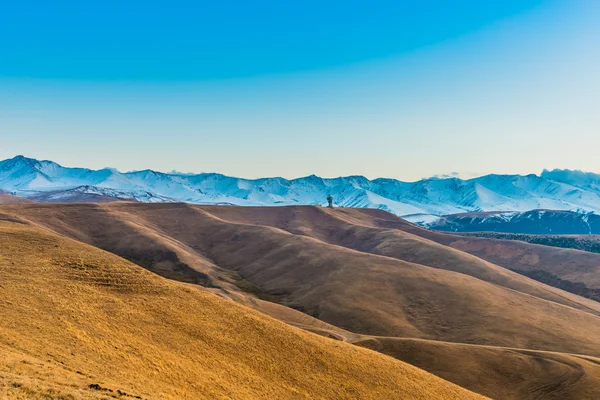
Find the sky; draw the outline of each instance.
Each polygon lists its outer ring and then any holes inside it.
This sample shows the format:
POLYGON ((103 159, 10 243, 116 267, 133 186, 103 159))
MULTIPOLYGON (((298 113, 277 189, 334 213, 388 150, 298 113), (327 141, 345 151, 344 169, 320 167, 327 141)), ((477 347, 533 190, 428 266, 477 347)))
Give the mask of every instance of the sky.
POLYGON ((180 1, 0 1, 0 160, 18 155, 55 161, 63 165, 95 168, 112 167, 124 171, 146 169, 188 172, 216 172, 250 178, 270 176, 298 177, 313 174, 327 177, 358 175, 414 180, 435 175, 456 174, 464 178, 491 173, 540 173, 543 169, 564 168, 600 172, 600 16, 600 0, 510 0, 483 2, 478 0, 376 1, 180 1))

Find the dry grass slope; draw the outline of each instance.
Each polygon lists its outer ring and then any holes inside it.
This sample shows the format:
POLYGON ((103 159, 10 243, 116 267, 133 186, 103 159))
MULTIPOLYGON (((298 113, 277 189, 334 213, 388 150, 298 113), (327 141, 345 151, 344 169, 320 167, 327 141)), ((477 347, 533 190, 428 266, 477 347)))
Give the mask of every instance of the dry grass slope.
POLYGON ((479 396, 416 368, 380 354, 344 343, 320 337, 294 328, 193 286, 166 280, 111 254, 40 229, 16 222, 0 221, 0 397, 12 399, 45 399, 152 398, 161 399, 276 398, 467 399, 479 396))
MULTIPOLYGON (((356 342, 415 365, 476 392, 500 399, 574 399, 597 398, 600 376, 596 356, 600 356, 600 303, 537 282, 460 249, 456 242, 461 237, 424 230, 382 211, 349 209, 330 210, 314 207, 289 207, 257 208, 151 204, 109 204, 17 205, 0 207, 0 219, 25 222, 88 243, 129 259, 158 274, 188 283, 200 283, 213 292, 298 327, 343 341, 356 342)), ((513 249, 500 246, 485 250, 506 255, 519 254, 513 249)))
POLYGON ((495 399, 512 400, 533 399, 556 400, 600 399, 600 359, 567 354, 485 346, 460 344, 412 339, 388 338, 379 337, 361 339, 357 344, 389 355, 410 363, 461 386, 495 399))
POLYGON ((597 315, 598 303, 547 286, 506 270, 453 249, 444 250, 439 244, 424 240, 419 243, 427 250, 417 259, 435 266, 408 262, 393 252, 396 247, 409 256, 413 247, 406 248, 399 242, 400 228, 407 229, 413 226, 389 214, 372 210, 324 210, 312 207, 255 208, 151 204, 116 203, 96 205, 38 205, 4 206, 1 210, 7 215, 29 221, 132 259, 151 254, 153 258, 139 263, 167 276, 202 274, 210 286, 217 286, 227 294, 239 293, 239 277, 243 278, 244 288, 250 288, 266 298, 300 310, 325 322, 358 334, 416 338, 593 355, 600 356, 600 319, 597 315), (368 248, 358 248, 360 243, 366 243, 376 252, 387 252, 386 256, 370 253, 368 248), (445 266, 441 264, 450 253, 455 261, 445 266), (335 233, 339 229, 351 239, 338 238, 335 233), (503 276, 508 287, 502 286, 499 282, 503 276), (472 271, 483 271, 479 276, 472 271))
POLYGON ((0 191, 0 204, 24 204, 33 203, 33 201, 27 199, 14 196, 2 191, 0 191))
MULTIPOLYGON (((404 223, 403 230, 439 243, 476 256, 492 263, 511 269, 526 271, 542 270, 569 282, 582 283, 593 289, 600 289, 600 254, 571 249, 565 249, 509 240, 469 237, 439 232, 431 231, 404 223)), ((391 217, 385 216, 385 224, 394 225, 398 224, 391 217)))
POLYGON ((311 236, 326 242, 368 253, 381 255, 427 266, 459 272, 492 283, 548 300, 600 314, 600 304, 537 282, 505 268, 536 269, 539 265, 550 266, 564 266, 561 276, 565 276, 564 270, 579 275, 581 279, 594 287, 594 279, 600 279, 600 255, 510 242, 494 241, 494 246, 488 248, 489 257, 482 257, 477 251, 470 255, 469 246, 463 246, 457 241, 464 237, 424 230, 388 213, 377 210, 337 209, 333 210, 313 207, 283 207, 276 209, 261 209, 257 212, 250 212, 240 207, 231 211, 221 208, 206 209, 213 214, 232 222, 274 226, 292 233, 311 236), (544 253, 543 262, 536 256, 530 256, 535 251, 544 253), (515 248, 522 248, 520 252, 515 252, 515 248), (570 259, 565 262, 565 255, 570 259))

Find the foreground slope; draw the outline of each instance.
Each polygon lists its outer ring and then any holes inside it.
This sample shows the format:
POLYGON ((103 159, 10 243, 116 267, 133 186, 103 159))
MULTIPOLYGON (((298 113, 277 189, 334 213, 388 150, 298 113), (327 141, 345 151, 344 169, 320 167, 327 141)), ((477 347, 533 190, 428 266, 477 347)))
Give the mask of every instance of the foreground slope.
POLYGON ((301 331, 192 286, 166 280, 111 254, 40 229, 16 222, 0 221, 0 397, 5 398, 106 398, 110 397, 175 399, 223 398, 341 398, 474 399, 478 396, 416 368, 377 353, 301 331))

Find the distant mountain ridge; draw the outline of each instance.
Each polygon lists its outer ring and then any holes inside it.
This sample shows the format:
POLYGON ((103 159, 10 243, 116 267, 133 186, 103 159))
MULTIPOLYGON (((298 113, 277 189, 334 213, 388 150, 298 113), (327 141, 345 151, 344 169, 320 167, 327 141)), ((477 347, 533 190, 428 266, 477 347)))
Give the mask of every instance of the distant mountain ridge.
POLYGON ((335 178, 322 178, 314 175, 295 179, 274 178, 244 179, 213 173, 187 174, 158 172, 150 170, 123 173, 109 168, 98 170, 64 167, 52 161, 44 161, 18 156, 0 162, 0 189, 18 196, 46 202, 92 201, 99 198, 103 200, 131 200, 145 202, 162 202, 179 201, 200 204, 230 204, 250 206, 295 205, 324 205, 329 194, 333 196, 335 205, 346 207, 373 208, 385 210, 400 216, 423 215, 439 215, 483 211, 527 211, 537 209, 567 210, 600 213, 600 175, 596 174, 565 170, 544 171, 541 175, 489 175, 466 180, 453 177, 424 179, 416 182, 406 182, 385 178, 370 180, 362 176, 351 176, 335 178))
POLYGON ((520 234, 541 235, 595 235, 600 234, 600 215, 589 213, 579 213, 567 211, 547 210, 533 210, 524 212, 477 212, 457 214, 443 216, 429 222, 423 222, 419 224, 435 230, 455 232, 486 232, 520 234))

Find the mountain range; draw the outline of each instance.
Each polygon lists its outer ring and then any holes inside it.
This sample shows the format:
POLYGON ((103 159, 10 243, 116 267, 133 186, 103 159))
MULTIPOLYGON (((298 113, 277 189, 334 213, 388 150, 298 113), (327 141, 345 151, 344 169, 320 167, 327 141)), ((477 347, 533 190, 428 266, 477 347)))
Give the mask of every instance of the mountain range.
POLYGON ((42 161, 21 156, 0 162, 0 189, 13 195, 41 202, 64 202, 132 200, 142 202, 184 202, 198 204, 225 204, 250 206, 299 205, 324 205, 328 195, 333 195, 335 206, 381 209, 415 222, 427 223, 436 216, 469 212, 494 211, 526 211, 538 209, 564 210, 582 212, 600 212, 600 174, 563 170, 544 171, 539 175, 490 175, 464 180, 455 177, 443 178, 429 178, 414 182, 407 182, 386 178, 368 179, 362 176, 350 176, 335 178, 324 178, 313 175, 295 179, 274 178, 245 179, 214 173, 187 174, 177 173, 164 173, 150 170, 122 172, 109 168, 97 170, 64 167, 52 161, 42 161))
POLYGON ((600 214, 553 210, 532 210, 524 212, 478 212, 455 214, 442 216, 421 225, 435 230, 457 232, 482 232, 515 233, 541 235, 585 235, 600 234, 600 214))

